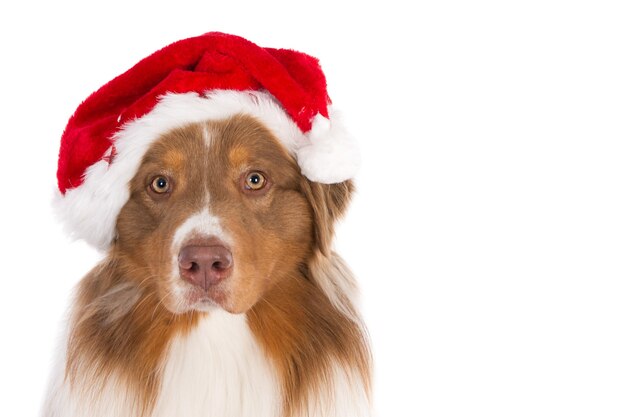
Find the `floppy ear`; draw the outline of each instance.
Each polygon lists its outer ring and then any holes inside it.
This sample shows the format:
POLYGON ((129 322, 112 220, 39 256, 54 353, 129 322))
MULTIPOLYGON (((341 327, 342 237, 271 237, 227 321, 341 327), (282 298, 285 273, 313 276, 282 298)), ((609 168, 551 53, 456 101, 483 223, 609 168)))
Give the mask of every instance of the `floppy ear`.
POLYGON ((322 184, 304 179, 303 190, 306 197, 312 209, 313 218, 314 238, 317 249, 324 255, 328 256, 331 251, 332 241, 334 234, 334 225, 337 219, 343 215, 351 199, 354 188, 353 182, 349 180, 340 183, 332 184, 322 184))

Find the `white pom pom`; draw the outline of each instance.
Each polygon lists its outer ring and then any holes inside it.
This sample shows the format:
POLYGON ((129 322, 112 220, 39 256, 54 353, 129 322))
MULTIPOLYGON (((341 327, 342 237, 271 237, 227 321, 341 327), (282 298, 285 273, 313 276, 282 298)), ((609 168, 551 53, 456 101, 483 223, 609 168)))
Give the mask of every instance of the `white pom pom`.
POLYGON ((311 181, 329 184, 342 182, 354 177, 360 165, 360 153, 355 141, 345 128, 336 112, 331 110, 330 120, 318 114, 313 120, 312 128, 306 135, 311 142, 297 149, 297 159, 302 172, 311 181))

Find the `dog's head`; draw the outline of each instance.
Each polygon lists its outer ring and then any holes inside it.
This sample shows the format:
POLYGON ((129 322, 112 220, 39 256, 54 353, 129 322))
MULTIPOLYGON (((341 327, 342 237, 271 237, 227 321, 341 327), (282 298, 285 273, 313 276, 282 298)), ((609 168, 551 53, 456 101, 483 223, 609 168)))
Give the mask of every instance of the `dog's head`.
POLYGON ((117 236, 113 250, 131 265, 144 271, 142 284, 154 290, 165 307, 174 313, 208 309, 218 306, 232 313, 240 313, 249 309, 282 280, 292 277, 316 255, 328 253, 333 231, 333 224, 347 206, 352 190, 351 181, 329 185, 312 182, 303 176, 295 159, 272 133, 253 117, 238 115, 222 121, 191 124, 165 134, 150 147, 130 185, 130 198, 121 211, 117 221, 117 236))

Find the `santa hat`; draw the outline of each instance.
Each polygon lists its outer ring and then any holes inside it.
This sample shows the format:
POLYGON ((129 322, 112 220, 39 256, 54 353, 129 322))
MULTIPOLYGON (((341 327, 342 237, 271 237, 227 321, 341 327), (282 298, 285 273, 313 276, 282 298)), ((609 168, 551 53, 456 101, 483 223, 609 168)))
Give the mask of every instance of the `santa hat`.
POLYGON ((317 59, 296 51, 260 47, 240 37, 219 33, 208 33, 204 35, 176 42, 145 58, 129 70, 106 84, 86 99, 70 119, 62 136, 57 175, 60 194, 56 204, 60 215, 70 233, 104 250, 113 242, 118 214, 129 198, 129 185, 151 143, 170 130, 189 123, 211 120, 220 120, 239 113, 252 115, 265 124, 296 158, 303 174, 312 181, 330 184, 344 181, 353 177, 358 167, 358 150, 330 105, 325 78, 317 59))

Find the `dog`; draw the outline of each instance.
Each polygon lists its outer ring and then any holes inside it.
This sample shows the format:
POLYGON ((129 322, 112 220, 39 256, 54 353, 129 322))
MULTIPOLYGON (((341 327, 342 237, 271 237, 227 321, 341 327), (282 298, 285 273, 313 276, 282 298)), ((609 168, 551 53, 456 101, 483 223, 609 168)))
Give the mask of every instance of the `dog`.
MULTIPOLYGON (((126 193, 112 216, 115 226, 104 260, 83 278, 76 289, 58 368, 54 374, 43 413, 44 417, 115 416, 172 417, 369 416, 371 407, 371 357, 366 332, 355 303, 356 284, 346 264, 332 249, 334 224, 346 211, 354 189, 352 180, 330 183, 315 182, 302 173, 301 162, 265 117, 235 110, 223 117, 198 117, 159 131, 145 144, 124 188, 126 193)), ((99 164, 123 163, 131 151, 118 134, 114 149, 99 164)), ((125 130, 126 136, 149 131, 144 117, 125 130)), ((246 100, 256 106, 266 93, 248 92, 246 100)), ((171 99, 160 97, 157 108, 175 107, 171 99)), ((85 185, 98 169, 92 168, 85 175, 85 185)), ((201 98, 195 94, 183 98, 193 100, 201 98)), ((88 221, 105 221, 105 215, 88 221)))

